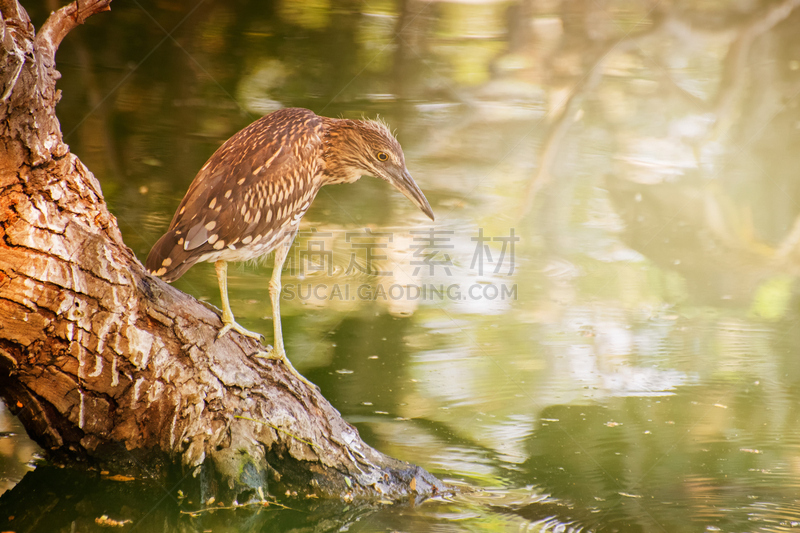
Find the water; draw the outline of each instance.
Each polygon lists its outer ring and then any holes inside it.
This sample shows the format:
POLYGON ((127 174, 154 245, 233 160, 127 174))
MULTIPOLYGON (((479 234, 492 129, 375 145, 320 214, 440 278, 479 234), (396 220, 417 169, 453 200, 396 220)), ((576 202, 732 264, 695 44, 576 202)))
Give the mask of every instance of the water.
MULTIPOLYGON (((373 446, 465 488, 460 494, 419 504, 361 506, 288 499, 278 508, 182 516, 174 490, 142 491, 133 484, 94 479, 79 482, 42 466, 21 483, 39 484, 60 503, 38 519, 40 530, 92 529, 101 513, 143 530, 486 531, 787 531, 800 528, 800 383, 797 269, 800 196, 797 179, 800 114, 800 12, 787 3, 505 2, 280 2, 122 2, 69 35, 58 55, 63 100, 58 109, 68 144, 96 174, 129 246, 143 259, 165 227, 195 174, 219 143, 262 114, 280 106, 305 106, 327 116, 382 116, 396 129, 410 168, 437 213, 434 225, 385 183, 372 179, 324 189, 310 209, 284 275, 283 325, 289 357, 373 446)), ((2 411, 0 445, 4 495, 0 509, 24 517, 31 511, 12 489, 34 465, 37 450, 6 409, 2 411)), ((271 333, 267 283, 270 266, 232 265, 229 271, 232 310, 246 328, 271 333)), ((219 295, 211 265, 197 265, 174 285, 218 306, 219 295)), ((33 2, 29 10, 39 25, 48 9, 33 2)))

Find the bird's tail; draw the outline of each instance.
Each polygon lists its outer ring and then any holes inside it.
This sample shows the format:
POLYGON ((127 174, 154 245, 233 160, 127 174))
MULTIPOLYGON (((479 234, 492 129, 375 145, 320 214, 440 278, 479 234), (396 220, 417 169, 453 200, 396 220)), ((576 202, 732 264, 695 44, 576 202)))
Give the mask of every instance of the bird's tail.
POLYGON ((171 229, 159 239, 153 247, 148 255, 145 265, 150 273, 161 278, 168 283, 176 280, 182 276, 189 268, 195 264, 196 259, 186 252, 178 242, 178 237, 175 233, 175 229, 171 229))

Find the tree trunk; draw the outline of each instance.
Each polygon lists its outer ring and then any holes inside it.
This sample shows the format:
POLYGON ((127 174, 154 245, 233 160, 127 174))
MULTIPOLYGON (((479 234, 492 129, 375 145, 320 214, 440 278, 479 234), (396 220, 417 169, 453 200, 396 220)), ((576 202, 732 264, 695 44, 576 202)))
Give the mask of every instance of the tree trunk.
POLYGON ((215 339, 221 323, 218 314, 189 296, 150 276, 123 241, 114 217, 109 213, 96 179, 63 142, 54 107, 59 99, 54 54, 64 36, 92 14, 109 9, 110 0, 84 0, 54 12, 36 35, 25 10, 14 0, 0 0, 0 253, 0 393, 32 437, 55 461, 79 462, 118 472, 138 470, 137 464, 146 461, 149 470, 165 476, 176 464, 202 481, 207 496, 229 501, 288 490, 347 498, 395 498, 432 495, 446 487, 421 468, 384 456, 362 442, 356 430, 315 390, 309 389, 276 361, 248 357, 258 349, 256 342, 234 333, 215 339))

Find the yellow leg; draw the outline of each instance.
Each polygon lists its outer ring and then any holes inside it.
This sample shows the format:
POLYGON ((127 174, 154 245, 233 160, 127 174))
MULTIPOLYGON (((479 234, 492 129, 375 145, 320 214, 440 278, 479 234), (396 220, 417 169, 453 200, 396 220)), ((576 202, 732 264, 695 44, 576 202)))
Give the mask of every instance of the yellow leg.
POLYGON ((220 260, 215 262, 215 268, 221 295, 223 313, 222 318, 223 325, 216 338, 220 338, 232 329, 245 336, 259 340, 263 337, 261 334, 247 330, 234 321, 234 317, 229 304, 227 289, 227 261, 220 260))
POLYGON ((268 358, 278 360, 284 363, 292 374, 312 388, 317 388, 314 384, 309 381, 296 370, 286 356, 282 334, 280 307, 281 283, 281 271, 286 258, 294 236, 292 236, 276 248, 275 252, 274 269, 269 284, 269 290, 272 308, 274 331, 274 346, 270 352, 265 356, 268 358))
POLYGON ((282 335, 282 331, 280 307, 280 298, 282 286, 281 281, 281 270, 283 261, 279 261, 278 255, 281 253, 276 250, 275 266, 269 284, 269 291, 273 316, 274 336, 274 351, 278 358, 285 359, 285 350, 282 335))

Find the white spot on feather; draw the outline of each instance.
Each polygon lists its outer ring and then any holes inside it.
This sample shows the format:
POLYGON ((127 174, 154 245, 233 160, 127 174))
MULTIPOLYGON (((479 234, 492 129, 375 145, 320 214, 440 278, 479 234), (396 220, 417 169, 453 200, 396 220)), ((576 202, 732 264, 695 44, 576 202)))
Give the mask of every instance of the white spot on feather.
POLYGON ((263 167, 269 167, 270 165, 277 156, 281 153, 283 146, 280 146, 276 152, 264 163, 263 167))

